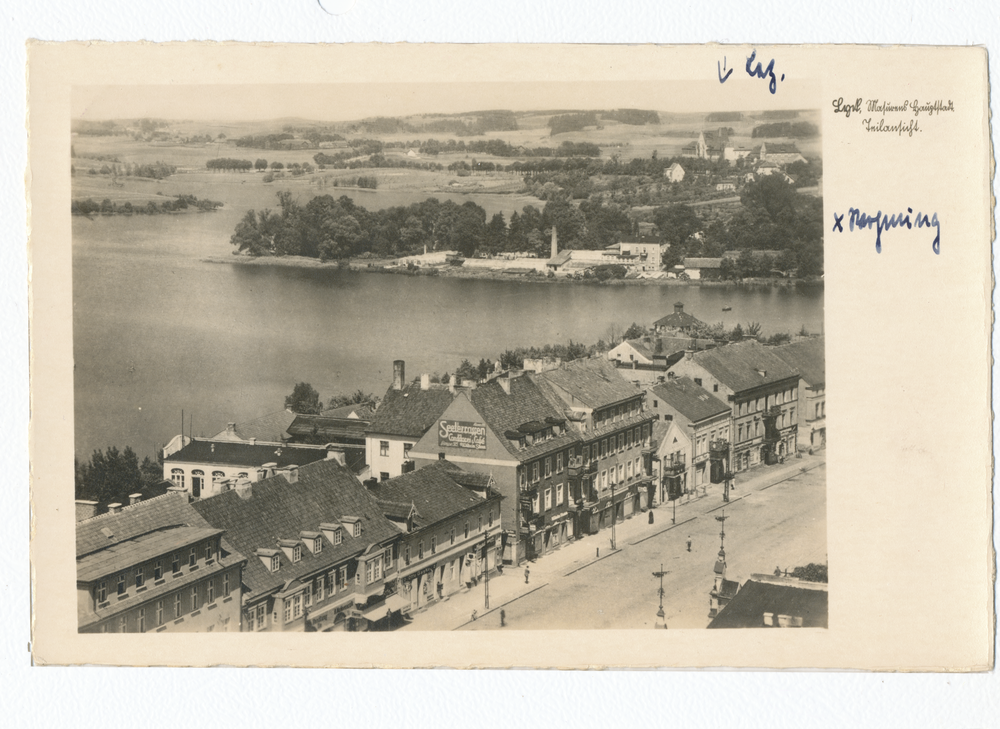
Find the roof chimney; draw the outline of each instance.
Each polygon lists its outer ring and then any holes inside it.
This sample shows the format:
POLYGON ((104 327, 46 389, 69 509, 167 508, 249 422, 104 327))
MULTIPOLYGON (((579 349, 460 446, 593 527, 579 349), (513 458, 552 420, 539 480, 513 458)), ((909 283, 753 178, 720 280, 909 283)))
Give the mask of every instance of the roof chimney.
POLYGON ((117 514, 121 512, 122 507, 122 503, 113 503, 108 505, 108 513, 117 514))
POLYGON ((766 369, 759 368, 755 371, 762 377, 766 377, 767 373, 766 369))
POLYGON ((684 353, 685 359, 689 360, 693 358, 693 353, 694 353, 692 349, 686 349, 684 353))
POLYGON ((402 391, 405 379, 405 360, 395 360, 393 363, 393 389, 402 391))
POLYGON ((558 249, 558 244, 557 229, 554 225, 551 232, 551 258, 557 257, 558 249))
POLYGON ((264 473, 264 479, 275 475, 277 467, 277 463, 273 462, 269 462, 271 463, 266 463, 261 466, 261 469, 264 473))
POLYGON ((241 499, 246 500, 250 499, 252 495, 252 482, 247 478, 241 478, 236 481, 235 490, 237 494, 241 499))
POLYGON ((421 374, 420 383, 421 390, 428 390, 430 383, 430 378, 429 374, 425 373, 421 374))
POLYGON ((497 379, 505 394, 510 395, 511 388, 510 379, 509 377, 502 377, 497 379))
POLYGON ((453 394, 455 393, 455 389, 457 377, 456 375, 452 375, 449 379, 449 391, 453 394))
POLYGON ((235 427, 236 423, 232 422, 227 423, 226 434, 229 436, 236 436, 235 427))
POLYGON ((298 482, 298 466, 293 464, 281 469, 280 473, 290 485, 298 482))
POLYGON ((75 511, 76 521, 81 521, 96 516, 98 505, 98 501, 82 500, 75 500, 75 511))
POLYGON ((683 313, 683 308, 684 306, 682 302, 677 302, 674 306, 674 310, 675 314, 683 313))
POLYGON ((129 501, 129 505, 133 505, 139 502, 142 498, 142 493, 134 493, 128 495, 129 501))
POLYGON ((327 448, 327 460, 335 460, 340 465, 346 467, 346 458, 343 450, 331 448, 327 448))

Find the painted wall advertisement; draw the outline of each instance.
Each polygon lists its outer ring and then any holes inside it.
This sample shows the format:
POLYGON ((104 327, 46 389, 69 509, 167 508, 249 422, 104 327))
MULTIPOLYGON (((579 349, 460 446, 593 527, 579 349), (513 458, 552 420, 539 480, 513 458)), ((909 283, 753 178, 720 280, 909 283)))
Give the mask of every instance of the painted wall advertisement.
POLYGON ((438 445, 465 449, 486 450, 486 427, 484 423, 447 420, 440 420, 438 434, 438 445))

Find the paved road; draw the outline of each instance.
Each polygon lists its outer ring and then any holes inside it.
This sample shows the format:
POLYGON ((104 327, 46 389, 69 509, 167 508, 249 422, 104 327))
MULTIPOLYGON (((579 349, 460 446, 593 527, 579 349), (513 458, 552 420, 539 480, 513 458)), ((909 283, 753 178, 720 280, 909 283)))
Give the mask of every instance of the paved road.
MULTIPOLYGON (((620 528, 619 550, 596 562, 592 561, 598 547, 605 553, 610 543, 605 532, 580 540, 579 544, 591 543, 594 550, 584 558, 543 576, 538 589, 503 605, 509 630, 548 629, 653 628, 656 620, 659 581, 651 575, 661 564, 669 573, 664 579, 666 620, 669 628, 704 628, 708 623, 709 593, 713 583, 713 569, 720 545, 720 524, 714 517, 724 513, 707 502, 701 510, 678 510, 678 526, 670 528, 670 512, 666 506, 656 509, 657 529, 645 525, 645 515, 638 516, 620 528), (692 541, 691 553, 685 548, 688 535, 692 541)), ((753 572, 773 573, 775 566, 791 569, 798 565, 827 562, 826 533, 825 465, 758 490, 738 490, 725 508, 725 545, 729 578, 743 583, 753 572)), ((495 601, 491 612, 460 629, 499 629, 499 606, 495 601)), ((519 579, 506 574, 502 580, 519 579)))

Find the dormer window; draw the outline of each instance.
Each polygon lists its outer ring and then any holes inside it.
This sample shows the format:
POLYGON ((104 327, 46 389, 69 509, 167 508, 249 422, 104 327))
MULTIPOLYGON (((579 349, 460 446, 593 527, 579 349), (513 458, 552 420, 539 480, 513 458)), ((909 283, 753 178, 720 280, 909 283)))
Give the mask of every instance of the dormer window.
POLYGON ((322 550, 322 541, 320 537, 316 537, 313 541, 313 553, 316 554, 320 553, 322 550))
POLYGON ((277 572, 280 568, 280 555, 273 555, 271 558, 271 563, 270 568, 271 572, 277 572))
POLYGON ((302 549, 301 545, 297 545, 293 547, 292 553, 292 559, 293 563, 297 563, 301 561, 301 549, 302 549))
POLYGON ((353 526, 353 537, 361 537, 361 526, 360 521, 356 521, 353 526))

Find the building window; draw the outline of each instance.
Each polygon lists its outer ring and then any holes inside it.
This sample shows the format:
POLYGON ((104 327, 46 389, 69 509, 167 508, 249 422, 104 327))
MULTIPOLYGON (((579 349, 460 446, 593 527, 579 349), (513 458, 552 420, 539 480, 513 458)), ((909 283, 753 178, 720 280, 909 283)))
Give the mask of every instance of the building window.
POLYGON ((618 465, 618 478, 619 482, 624 482, 624 477, 625 473, 624 464, 620 463, 618 465))
POLYGON ((381 579, 382 575, 382 556, 377 557, 366 561, 366 584, 371 584, 381 579))
POLYGON ((223 596, 226 597, 230 594, 230 576, 228 572, 223 575, 223 596))
POLYGON ((544 462, 544 469, 545 477, 547 478, 551 477, 552 473, 552 461, 551 457, 547 457, 544 462))
POLYGON ((418 547, 417 556, 418 560, 422 560, 424 556, 424 547, 423 542, 421 539, 418 543, 418 547))
POLYGON ((189 557, 188 561, 189 567, 194 567, 196 563, 197 557, 196 551, 196 547, 192 547, 189 553, 189 557))
POLYGON ((537 461, 532 464, 532 482, 536 482, 539 481, 539 464, 537 461))
POLYGON ((214 580, 209 580, 207 587, 207 603, 212 604, 215 599, 215 595, 214 580))
POLYGON ((265 606, 263 603, 256 606, 256 619, 255 630, 263 630, 265 623, 265 606))
POLYGON ((306 584, 303 594, 304 607, 307 608, 311 607, 312 603, 312 583, 310 582, 306 584))
POLYGON ((338 585, 339 589, 343 589, 346 587, 348 578, 348 568, 345 566, 340 568, 338 575, 339 579, 338 585))
POLYGON ((277 572, 280 568, 280 555, 272 555, 271 560, 271 572, 277 572))
POLYGON ((145 632, 145 608, 140 608, 138 612, 138 632, 143 633, 145 632))
POLYGON ((341 544, 343 535, 341 530, 338 528, 333 531, 333 543, 335 546, 341 544))
POLYGON ((287 623, 291 621, 291 599, 284 599, 283 603, 284 607, 283 612, 283 622, 287 623))
POLYGON ((162 560, 156 560, 154 564, 154 581, 158 580, 162 578, 162 560))
POLYGON ((697 386, 702 386, 702 379, 700 378, 694 378, 694 381, 697 386))
MULTIPOLYGON (((492 527, 494 523, 494 513, 492 509, 489 511, 488 522, 489 527, 492 527)), ((560 484, 559 488, 561 489, 562 485, 560 484)))
POLYGON ((135 584, 136 588, 141 588, 144 584, 144 571, 141 565, 136 568, 135 573, 135 584))
POLYGON ((469 537, 469 529, 470 531, 469 523, 467 520, 464 524, 464 539, 468 539, 469 537))
POLYGON ((177 468, 171 470, 171 480, 174 485, 183 488, 185 485, 185 479, 184 470, 177 468))
POLYGON ((119 632, 124 634, 127 630, 127 616, 121 615, 119 622, 119 632))
POLYGON ((197 585, 192 587, 191 595, 192 597, 192 610, 197 610, 199 607, 199 602, 198 589, 197 585))
POLYGON ((182 597, 180 592, 175 593, 174 600, 174 615, 175 619, 180 618, 182 614, 182 597))
POLYGON ((126 583, 126 577, 124 572, 119 574, 117 584, 117 594, 121 595, 125 594, 126 590, 125 581, 126 583))
POLYGON ((302 548, 300 544, 297 544, 293 547, 292 554, 293 563, 297 563, 301 561, 302 548))
POLYGON ((562 453, 558 453, 556 457, 556 473, 562 473, 564 469, 564 457, 562 453))
POLYGON ((379 445, 379 453, 381 457, 389 457, 389 442, 382 440, 379 445))
POLYGON ((404 443, 403 448, 403 455, 404 459, 409 459, 410 450, 414 444, 412 443, 404 443))
POLYGON ((608 471, 604 470, 601 474, 602 489, 607 489, 609 484, 608 479, 608 471))
POLYGON ((293 596, 292 601, 292 605, 293 619, 296 619, 302 616, 303 602, 303 595, 300 593, 293 596))
POLYGON ((325 576, 320 576, 315 579, 314 590, 316 596, 317 602, 322 602, 325 597, 325 576))
POLYGON ((217 490, 222 481, 226 479, 226 474, 221 471, 212 471, 212 480, 213 490, 217 490))
POLYGON ((552 505, 552 488, 547 488, 544 492, 544 506, 545 510, 551 509, 552 505))
POLYGON ((623 432, 618 435, 618 450, 620 451, 624 450, 625 442, 625 437, 623 432))
POLYGON ((526 474, 523 468, 519 470, 519 484, 521 489, 523 490, 526 484, 526 474))
POLYGON ((321 553, 322 549, 322 541, 320 537, 313 538, 313 553, 317 554, 321 553))
MULTIPOLYGON (((562 505, 563 501, 564 489, 564 485, 561 483, 556 486, 556 505, 558 506, 562 505)), ((492 511, 490 512, 491 520, 492 525, 492 511)))
POLYGON ((172 573, 177 574, 180 570, 179 553, 172 553, 172 573))
POLYGON ((355 522, 353 526, 353 537, 361 537, 361 526, 360 522, 355 522))
POLYGON ((155 622, 156 628, 163 624, 163 600, 159 600, 156 604, 155 622))
POLYGON ((99 583, 97 591, 97 603, 104 603, 107 599, 107 581, 103 581, 99 583))
POLYGON ((540 496, 536 493, 532 500, 532 513, 536 514, 540 513, 540 496))
POLYGON ((633 464, 630 460, 627 465, 627 469, 626 474, 627 478, 630 479, 633 477, 633 464))
POLYGON ((455 536, 456 532, 454 527, 453 526, 450 530, 450 544, 454 546, 455 540, 455 536))
POLYGON ((584 464, 589 464, 590 460, 590 446, 584 445, 582 451, 582 457, 584 464))
POLYGON ((477 523, 477 533, 480 533, 482 530, 482 517, 481 514, 478 518, 477 523))
POLYGON ((395 566, 392 556, 392 549, 387 549, 384 554, 384 571, 387 572, 390 568, 395 566))
POLYGON ((410 546, 406 545, 404 548, 404 565, 407 566, 410 564, 410 546))
POLYGON ((436 536, 431 536, 430 543, 430 551, 431 555, 436 554, 436 536))
POLYGON ((336 594, 336 570, 329 572, 326 578, 327 586, 327 590, 331 597, 336 594))

